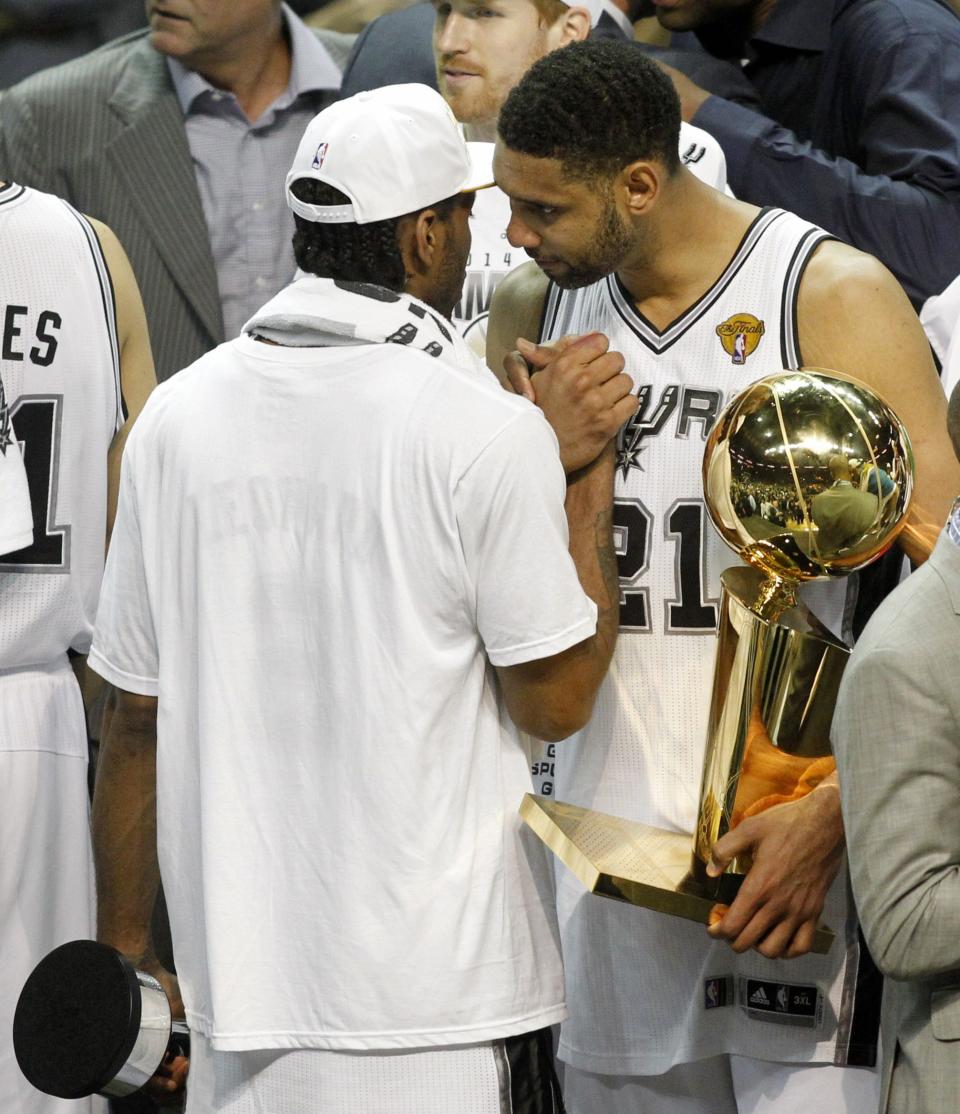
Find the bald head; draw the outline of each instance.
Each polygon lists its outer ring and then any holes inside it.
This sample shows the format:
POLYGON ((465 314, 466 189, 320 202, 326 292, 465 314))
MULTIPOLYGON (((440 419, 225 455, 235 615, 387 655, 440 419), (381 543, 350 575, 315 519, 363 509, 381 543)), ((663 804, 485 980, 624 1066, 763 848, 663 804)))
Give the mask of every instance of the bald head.
POLYGON ((828 461, 828 467, 831 477, 834 482, 841 481, 849 481, 853 478, 850 466, 846 457, 841 454, 832 454, 828 461))
POLYGON ((960 461, 960 381, 953 390, 948 403, 947 424, 948 432, 958 459, 960 461))

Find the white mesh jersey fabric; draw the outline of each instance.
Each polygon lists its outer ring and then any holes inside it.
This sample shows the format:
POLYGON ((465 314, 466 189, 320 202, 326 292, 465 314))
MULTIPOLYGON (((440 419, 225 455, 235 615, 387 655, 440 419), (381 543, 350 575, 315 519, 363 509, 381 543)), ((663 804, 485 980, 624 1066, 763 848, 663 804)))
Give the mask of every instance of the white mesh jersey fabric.
POLYGON ((0 557, 0 669, 50 661, 71 647, 83 653, 89 648, 104 560, 108 447, 122 420, 117 341, 112 288, 97 238, 88 222, 61 199, 10 184, 0 191, 0 246, 3 256, 4 280, 0 323, 3 376, 14 436, 23 455, 33 510, 34 534, 31 546, 0 557))
POLYGON ((37 963, 54 948, 71 940, 95 936, 94 880, 89 831, 89 802, 87 786, 87 745, 82 702, 76 680, 64 654, 55 662, 32 669, 0 670, 0 783, 3 787, 3 804, 0 813, 0 966, 0 1110, 14 1114, 106 1114, 105 1099, 61 1100, 44 1094, 30 1086, 15 1061, 12 1040, 13 1016, 22 986, 37 963))
MULTIPOLYGON (((549 293, 543 340, 598 328, 610 336, 612 349, 623 351, 640 395, 641 408, 620 434, 614 530, 621 576, 621 628, 615 656, 587 729, 556 748, 556 795, 559 799, 681 832, 694 831, 713 669, 719 574, 736 560, 709 524, 702 499, 701 466, 705 437, 722 406, 750 381, 800 362, 794 335, 796 289, 810 253, 827 234, 780 210, 765 210, 757 216, 724 274, 694 306, 661 333, 644 321, 614 275, 584 290, 549 293), (756 348, 746 354, 725 349, 717 327, 747 314, 763 325, 756 348)), ((587 895, 572 875, 560 868, 558 897, 571 1017, 563 1026, 560 1057, 590 1072, 655 1075, 676 1064, 728 1051, 782 1061, 834 1059, 843 985, 845 946, 842 930, 830 955, 777 964, 752 953, 738 958, 725 943, 712 943, 702 926, 587 895), (822 995, 822 1016, 815 1026, 799 1027, 758 1020, 735 1003, 739 976, 807 986, 807 995, 822 995), (726 1004, 708 1008, 707 981, 732 979, 726 1004)), ((836 632, 843 613, 843 584, 818 585, 816 612, 836 632)), ((846 919, 846 882, 841 876, 831 895, 825 921, 840 930, 846 919)))
POLYGON ((828 1064, 786 1064, 734 1056, 720 1056, 681 1065, 660 1076, 630 1077, 596 1075, 569 1068, 565 1073, 565 1101, 568 1114, 724 1114, 808 1114, 809 1110, 873 1114, 879 1106, 879 1071, 860 1067, 847 1070, 828 1064))
POLYGON ((352 1053, 327 1050, 216 1052, 205 1037, 193 1037, 186 1114, 260 1114, 281 1111, 291 1114, 445 1114, 460 1110, 472 1114, 510 1114, 501 1103, 502 1082, 492 1044, 386 1053, 352 1053))

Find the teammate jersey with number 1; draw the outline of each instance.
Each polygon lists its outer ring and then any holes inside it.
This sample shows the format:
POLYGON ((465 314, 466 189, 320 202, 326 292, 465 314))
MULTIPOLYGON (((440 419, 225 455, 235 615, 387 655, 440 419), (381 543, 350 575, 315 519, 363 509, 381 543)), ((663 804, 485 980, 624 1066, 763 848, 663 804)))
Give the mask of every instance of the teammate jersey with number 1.
POLYGON ((110 442, 123 420, 113 290, 99 243, 90 223, 61 199, 10 183, 0 190, 0 241, 2 245, 4 282, 0 297, 0 357, 14 439, 23 455, 33 513, 33 542, 28 547, 0 556, 0 669, 52 662, 70 647, 84 654, 89 647, 103 567, 107 488, 106 460, 110 442))
MULTIPOLYGON (((621 592, 619 641, 590 723, 579 735, 557 746, 556 795, 559 799, 676 831, 694 831, 710 698, 721 571, 737 560, 711 527, 702 501, 701 468, 705 439, 722 406, 749 382, 801 362, 796 339, 796 292, 810 254, 828 234, 790 214, 769 208, 756 217, 727 268, 701 299, 661 332, 644 319, 614 275, 580 291, 549 290, 542 329, 542 340, 599 329, 607 334, 635 381, 641 406, 619 436, 614 517, 621 592)), ((844 886, 836 886, 824 918, 839 932, 831 954, 777 964, 752 953, 738 958, 726 943, 710 941, 703 926, 587 895, 569 872, 560 869, 558 895, 571 1018, 563 1027, 560 1056, 586 1071, 616 1074, 657 1074, 678 1063, 728 1052, 782 1061, 845 1059, 850 1039, 842 1002, 846 965, 844 886), (747 998, 761 989, 772 1009, 751 1008, 747 998), (792 994, 809 1004, 791 1011, 792 994), (776 1012, 778 994, 789 1006, 776 1012)), ((835 631, 843 609, 843 585, 827 584, 806 601, 835 631)))

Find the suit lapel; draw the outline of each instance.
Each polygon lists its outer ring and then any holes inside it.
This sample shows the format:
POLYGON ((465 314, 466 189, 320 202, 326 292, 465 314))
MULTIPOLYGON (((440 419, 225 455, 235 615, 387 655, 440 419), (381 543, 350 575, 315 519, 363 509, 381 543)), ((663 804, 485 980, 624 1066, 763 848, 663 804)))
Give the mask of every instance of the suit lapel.
POLYGON ((107 147, 107 158, 180 290, 207 330, 214 344, 223 340, 223 327, 216 272, 178 99, 170 81, 165 59, 145 41, 132 53, 109 105, 126 124, 107 147))

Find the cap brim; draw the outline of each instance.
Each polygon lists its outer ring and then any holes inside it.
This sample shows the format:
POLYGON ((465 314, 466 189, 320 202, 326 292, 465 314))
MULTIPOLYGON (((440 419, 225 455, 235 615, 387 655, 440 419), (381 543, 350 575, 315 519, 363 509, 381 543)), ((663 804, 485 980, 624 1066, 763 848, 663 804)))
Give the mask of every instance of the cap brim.
POLYGON ((459 192, 471 192, 492 187, 495 183, 492 168, 492 162, 495 144, 487 142, 467 142, 466 146, 470 162, 470 170, 466 181, 459 192))

